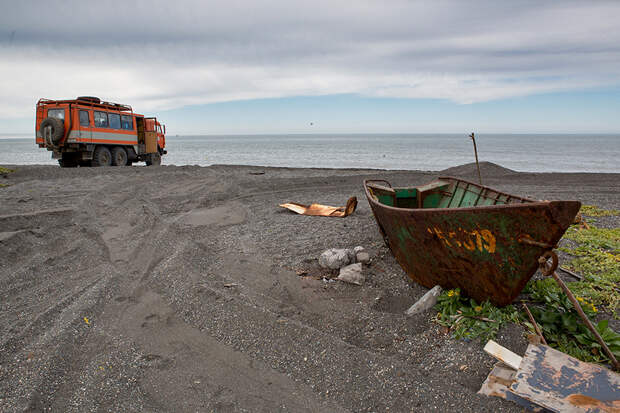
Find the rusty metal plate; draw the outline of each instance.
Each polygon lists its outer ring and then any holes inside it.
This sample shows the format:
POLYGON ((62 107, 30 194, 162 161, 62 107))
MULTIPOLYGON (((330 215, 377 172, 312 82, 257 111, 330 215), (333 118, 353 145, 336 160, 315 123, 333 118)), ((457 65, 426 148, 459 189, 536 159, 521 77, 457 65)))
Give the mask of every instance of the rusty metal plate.
POLYGON ((292 202, 281 204, 278 206, 285 208, 302 215, 316 216, 337 217, 345 218, 355 211, 357 204, 357 197, 352 197, 347 200, 346 206, 336 207, 319 204, 314 203, 310 205, 306 205, 292 202))

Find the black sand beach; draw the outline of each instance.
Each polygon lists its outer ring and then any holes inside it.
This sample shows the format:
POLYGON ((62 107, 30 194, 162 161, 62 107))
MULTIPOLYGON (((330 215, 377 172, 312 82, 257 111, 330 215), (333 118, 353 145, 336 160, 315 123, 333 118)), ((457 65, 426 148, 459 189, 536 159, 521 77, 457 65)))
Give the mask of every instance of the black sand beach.
MULTIPOLYGON (((395 185, 421 184, 446 174, 477 180, 475 165, 466 165, 441 172, 273 168, 238 166, 184 166, 62 169, 55 166, 6 166, 17 171, 0 178, 0 221, 0 411, 141 411, 148 412, 243 411, 262 412, 285 411, 403 411, 522 412, 516 404, 475 394, 494 363, 477 341, 456 341, 432 320, 433 312, 407 319, 402 313, 427 290, 408 281, 382 240, 362 190, 363 178, 387 179, 395 185), (373 260, 364 270, 368 281, 362 286, 323 281, 317 260, 322 250, 363 245, 373 260), (346 219, 300 216, 277 206, 286 201, 343 205, 350 196, 358 196, 358 210, 346 219)), ((605 208, 620 208, 620 174, 561 173, 520 173, 483 163, 483 183, 507 192, 539 199, 576 199, 605 208)), ((519 326, 502 329, 496 341, 521 354, 527 345, 519 326)))

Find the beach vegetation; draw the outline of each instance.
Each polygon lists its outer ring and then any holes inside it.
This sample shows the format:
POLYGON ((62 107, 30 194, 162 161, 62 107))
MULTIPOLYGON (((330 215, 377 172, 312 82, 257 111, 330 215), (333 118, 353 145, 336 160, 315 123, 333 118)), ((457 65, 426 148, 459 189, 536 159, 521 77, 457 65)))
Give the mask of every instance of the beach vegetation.
POLYGON ((3 175, 8 174, 16 171, 14 171, 14 170, 0 166, 0 175, 3 175))
POLYGON ((613 216, 620 216, 620 210, 614 209, 609 210, 600 208, 594 205, 582 205, 580 210, 581 214, 592 217, 613 216))
POLYGON ((434 319, 440 324, 444 326, 449 327, 453 337, 460 339, 468 339, 479 338, 484 341, 495 338, 496 334, 503 325, 509 322, 520 323, 521 319, 519 313, 514 306, 510 305, 499 309, 488 301, 481 303, 477 303, 474 299, 463 297, 460 293, 460 288, 444 291, 438 298, 438 302, 435 308, 439 311, 434 319))

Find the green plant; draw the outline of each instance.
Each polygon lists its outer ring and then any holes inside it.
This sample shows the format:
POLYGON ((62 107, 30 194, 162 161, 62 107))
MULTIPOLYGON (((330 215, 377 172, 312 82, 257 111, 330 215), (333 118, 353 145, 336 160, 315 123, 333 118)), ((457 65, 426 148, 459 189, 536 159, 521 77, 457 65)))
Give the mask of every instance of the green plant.
POLYGON ((438 311, 436 321, 440 324, 449 327, 452 332, 452 336, 456 338, 479 338, 484 341, 494 338, 502 325, 508 322, 520 323, 520 318, 519 314, 512 305, 502 308, 497 308, 488 301, 478 304, 475 300, 462 297, 459 288, 442 292, 435 307, 438 311))
POLYGON ((596 305, 605 307, 617 319, 620 305, 620 228, 597 228, 592 226, 587 229, 570 228, 565 234, 565 238, 575 242, 576 246, 572 248, 564 247, 559 249, 575 257, 567 263, 566 267, 581 274, 584 278, 580 283, 570 283, 571 290, 577 294, 591 301, 596 305))
POLYGON ((594 217, 609 216, 613 216, 620 215, 620 210, 608 210, 602 209, 594 205, 582 205, 580 211, 584 215, 594 217))
MULTIPOLYGON (((617 359, 620 358, 620 335, 612 330, 608 326, 608 320, 602 320, 595 325, 597 331, 617 359)), ((589 348, 591 353, 597 355, 606 360, 609 360, 591 331, 586 329, 583 333, 574 336, 579 343, 589 348)))
POLYGON ((0 166, 0 174, 6 174, 14 172, 14 170, 3 167, 0 166))
MULTIPOLYGON (((610 360, 605 355, 595 337, 585 325, 567 296, 557 289, 552 288, 545 282, 549 280, 538 280, 530 289, 532 298, 541 301, 544 307, 531 306, 531 311, 545 338, 549 345, 584 361, 599 362, 606 362, 610 360)), ((620 336, 608 327, 608 321, 604 320, 595 325, 597 330, 616 357, 620 357, 620 336)), ((598 311, 593 303, 581 297, 577 297, 581 307, 589 318, 593 317, 598 311)), ((534 326, 527 320, 524 324, 534 333, 534 326)))

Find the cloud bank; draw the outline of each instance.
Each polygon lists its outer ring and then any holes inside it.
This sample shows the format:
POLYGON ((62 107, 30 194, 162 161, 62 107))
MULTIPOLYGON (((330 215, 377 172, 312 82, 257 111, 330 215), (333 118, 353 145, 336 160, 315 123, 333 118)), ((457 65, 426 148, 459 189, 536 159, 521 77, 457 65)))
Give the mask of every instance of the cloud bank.
POLYGON ((87 94, 130 104, 142 111, 172 109, 188 105, 259 98, 352 93, 368 96, 445 99, 464 104, 549 92, 620 86, 620 2, 458 1, 413 2, 409 1, 294 2, 290 1, 162 2, 158 1, 93 3, 51 0, 43 3, 31 1, 8 2, 0 19, 0 119, 32 116, 34 104, 39 97, 66 98, 87 94))

